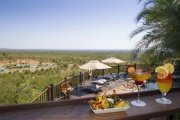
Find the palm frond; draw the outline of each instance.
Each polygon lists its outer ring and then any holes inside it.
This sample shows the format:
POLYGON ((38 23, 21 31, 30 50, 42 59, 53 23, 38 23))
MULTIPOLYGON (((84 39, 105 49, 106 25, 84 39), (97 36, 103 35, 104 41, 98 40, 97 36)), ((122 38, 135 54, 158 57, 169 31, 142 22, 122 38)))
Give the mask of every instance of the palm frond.
POLYGON ((142 26, 133 31, 130 35, 130 39, 131 39, 136 35, 142 32, 146 31, 150 30, 149 31, 157 27, 156 25, 142 25, 142 26))
MULTIPOLYGON (((130 38, 132 39, 132 38, 140 33, 144 32, 145 33, 141 39, 137 44, 135 49, 134 50, 134 55, 138 55, 138 53, 142 54, 143 57, 145 57, 144 59, 150 58, 153 61, 161 61, 167 59, 169 59, 169 57, 173 57, 178 54, 180 54, 180 46, 179 48, 180 42, 180 4, 175 3, 178 1, 170 0, 147 0, 144 4, 144 9, 137 15, 136 20, 138 22, 142 22, 141 26, 136 29, 130 34, 130 38), (177 54, 172 54, 172 53, 176 53, 177 54)), ((139 0, 140 3, 143 0, 139 0)))

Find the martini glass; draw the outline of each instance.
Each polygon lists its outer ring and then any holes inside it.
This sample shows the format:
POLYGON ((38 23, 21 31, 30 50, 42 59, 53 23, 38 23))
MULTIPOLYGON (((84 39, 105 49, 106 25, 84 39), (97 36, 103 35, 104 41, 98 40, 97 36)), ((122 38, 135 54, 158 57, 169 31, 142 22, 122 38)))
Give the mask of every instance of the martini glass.
POLYGON ((135 100, 131 101, 131 104, 135 106, 141 107, 146 106, 146 103, 144 101, 140 100, 140 91, 141 87, 144 83, 145 81, 151 77, 151 72, 143 72, 142 70, 138 69, 139 70, 135 70, 137 71, 133 73, 128 73, 129 76, 134 80, 136 85, 137 85, 138 91, 138 98, 135 100))

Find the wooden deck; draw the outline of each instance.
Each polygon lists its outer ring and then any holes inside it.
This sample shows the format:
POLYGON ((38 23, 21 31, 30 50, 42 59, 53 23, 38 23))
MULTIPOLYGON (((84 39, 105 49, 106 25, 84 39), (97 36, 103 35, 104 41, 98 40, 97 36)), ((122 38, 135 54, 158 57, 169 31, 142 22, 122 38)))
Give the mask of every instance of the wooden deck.
MULTIPOLYGON (((147 104, 147 106, 143 107, 135 107, 131 105, 130 104, 130 108, 127 111, 121 112, 102 114, 97 115, 92 112, 87 101, 93 98, 86 98, 70 100, 60 101, 56 101, 43 103, 25 104, 18 105, 4 106, 0 107, 0 120, 122 120, 126 119, 131 120, 137 120, 146 119, 170 115, 175 114, 175 113, 180 111, 180 89, 174 89, 168 94, 168 98, 172 100, 173 103, 170 105, 163 105, 159 104, 154 100, 157 98, 161 97, 159 91, 146 91, 141 94, 142 96, 142 100, 144 100, 147 104)), ((137 95, 136 93, 127 93, 129 94, 124 94, 120 95, 121 97, 122 98, 128 100, 129 102, 134 99, 136 99, 137 95)))
MULTIPOLYGON (((132 80, 123 79, 112 81, 107 82, 110 84, 108 85, 102 85, 101 90, 103 91, 98 93, 100 94, 104 94, 105 93, 107 95, 111 95, 113 93, 113 89, 114 91, 115 89, 117 94, 121 94, 128 93, 137 92, 137 88, 136 85, 133 84, 132 80)), ((96 94, 95 93, 93 94, 94 93, 88 94, 89 93, 82 95, 77 96, 79 95, 71 94, 70 99, 78 99, 91 97, 95 97, 96 94)), ((89 80, 82 83, 84 84, 80 85, 83 87, 90 86, 92 85, 92 81, 89 80)), ((147 88, 149 89, 146 89, 142 88, 141 91, 146 91, 148 90, 149 91, 154 89, 149 87, 147 88)), ((84 91, 80 91, 78 92, 82 92, 84 91)), ((156 90, 155 88, 154 90, 156 90)), ((75 91, 74 93, 76 93, 75 91)))

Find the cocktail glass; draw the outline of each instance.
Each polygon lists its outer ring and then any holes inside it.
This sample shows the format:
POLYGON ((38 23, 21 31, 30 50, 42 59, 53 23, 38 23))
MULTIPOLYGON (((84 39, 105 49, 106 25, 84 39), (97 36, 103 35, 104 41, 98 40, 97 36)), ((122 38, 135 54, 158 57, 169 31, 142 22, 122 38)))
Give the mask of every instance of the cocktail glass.
POLYGON ((166 94, 168 93, 172 86, 173 78, 172 79, 172 74, 169 74, 166 78, 160 79, 161 78, 156 78, 156 81, 158 88, 160 91, 162 95, 162 97, 157 99, 156 98, 156 102, 163 104, 171 104, 172 102, 172 101, 166 98, 166 94))
POLYGON ((136 85, 137 85, 138 91, 138 99, 136 100, 131 101, 131 103, 132 105, 142 107, 146 105, 146 103, 144 101, 140 100, 140 91, 141 87, 144 83, 144 82, 150 78, 151 76, 151 72, 144 72, 141 70, 136 70, 136 72, 134 73, 129 73, 128 75, 134 80, 136 85))

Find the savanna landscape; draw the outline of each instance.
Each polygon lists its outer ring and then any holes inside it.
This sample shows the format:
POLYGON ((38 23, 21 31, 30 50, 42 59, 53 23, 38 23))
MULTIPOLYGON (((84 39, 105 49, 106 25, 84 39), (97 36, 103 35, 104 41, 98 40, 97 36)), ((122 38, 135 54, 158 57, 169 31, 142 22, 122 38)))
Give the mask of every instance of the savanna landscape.
POLYGON ((30 102, 46 88, 52 83, 56 83, 62 80, 66 77, 70 77, 79 74, 80 71, 79 66, 91 60, 98 60, 100 61, 109 57, 113 56, 123 60, 128 64, 132 63, 136 60, 132 56, 132 51, 96 51, 97 50, 89 51, 75 51, 61 50, 57 51, 49 50, 51 51, 45 50, 1 50, 0 55, 0 67, 3 68, 0 73, 0 94, 1 92, 0 101, 1 105, 6 104, 12 104, 25 103, 30 102))

